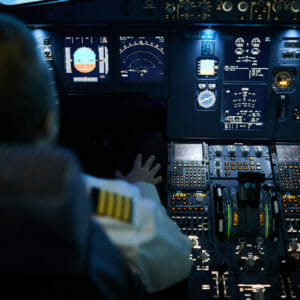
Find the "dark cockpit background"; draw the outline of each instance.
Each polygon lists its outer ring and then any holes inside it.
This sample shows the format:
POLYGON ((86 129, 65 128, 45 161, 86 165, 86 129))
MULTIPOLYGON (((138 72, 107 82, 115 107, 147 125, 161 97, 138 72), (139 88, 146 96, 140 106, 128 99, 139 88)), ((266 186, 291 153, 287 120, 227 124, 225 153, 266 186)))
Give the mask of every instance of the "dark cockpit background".
POLYGON ((165 182, 160 191, 170 216, 194 242, 193 256, 194 268, 189 280, 190 298, 195 299, 200 296, 239 299, 274 299, 299 297, 300 221, 300 2, 281 0, 236 1, 148 0, 115 0, 105 3, 101 1, 57 1, 12 7, 1 6, 1 10, 14 14, 22 19, 32 28, 42 57, 49 65, 57 91, 57 100, 60 104, 62 124, 60 142, 78 152, 85 171, 98 176, 112 177, 115 169, 120 167, 127 171, 136 152, 150 153, 155 152, 162 163, 165 182))

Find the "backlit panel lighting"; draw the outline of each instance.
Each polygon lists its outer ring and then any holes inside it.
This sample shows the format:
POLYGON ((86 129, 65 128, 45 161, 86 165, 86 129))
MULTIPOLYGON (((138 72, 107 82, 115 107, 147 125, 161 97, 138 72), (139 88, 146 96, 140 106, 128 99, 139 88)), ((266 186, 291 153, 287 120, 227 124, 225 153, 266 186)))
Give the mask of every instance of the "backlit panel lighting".
POLYGON ((14 5, 31 3, 36 2, 40 2, 43 0, 1 0, 0 3, 7 5, 14 5))
POLYGON ((213 59, 201 59, 200 64, 200 75, 206 75, 210 76, 214 75, 215 71, 214 69, 215 65, 215 63, 213 59))

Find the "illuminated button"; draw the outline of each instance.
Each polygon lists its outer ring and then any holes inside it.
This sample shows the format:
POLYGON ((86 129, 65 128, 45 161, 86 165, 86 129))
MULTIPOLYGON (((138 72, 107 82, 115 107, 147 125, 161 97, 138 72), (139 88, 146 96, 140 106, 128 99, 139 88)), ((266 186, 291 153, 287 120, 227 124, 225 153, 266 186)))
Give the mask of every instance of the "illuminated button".
POLYGON ((185 211, 188 209, 185 207, 182 209, 185 211))
POLYGON ((191 211, 194 209, 191 207, 189 207, 188 210, 191 211))
POLYGON ((255 159, 253 157, 249 157, 249 160, 252 161, 255 159))
POLYGON ((232 161, 231 166, 235 166, 235 162, 233 162, 232 161))
POLYGON ((294 209, 290 209, 289 211, 290 213, 294 213, 296 211, 294 209))
POLYGON ((235 157, 231 157, 230 160, 235 160, 235 157))
POLYGON ((186 202, 182 202, 182 205, 187 205, 187 203, 186 202))
POLYGON ((174 207, 172 207, 171 210, 174 211, 177 209, 174 207))
POLYGON ((197 211, 198 211, 198 207, 195 207, 194 210, 197 211))
POLYGON ((244 170, 248 170, 248 167, 244 167, 244 170))
POLYGON ((236 167, 232 167, 231 170, 236 170, 236 167))
POLYGON ((238 167, 238 170, 242 170, 242 167, 238 167))
POLYGON ((261 167, 257 167, 256 170, 261 170, 261 167))
POLYGON ((240 166, 243 164, 240 162, 238 162, 237 165, 240 166))
POLYGON ((244 166, 248 166, 248 163, 246 162, 243 163, 244 166))
POLYGON ((229 167, 225 167, 225 170, 229 170, 230 168, 229 167))
POLYGON ((256 163, 257 167, 258 166, 262 165, 260 163, 256 163))
POLYGON ((250 163, 250 166, 254 166, 255 164, 254 163, 250 163))
POLYGON ((230 172, 226 172, 225 175, 228 176, 230 175, 230 172))
POLYGON ((171 205, 176 205, 176 202, 171 202, 171 205))
POLYGON ((287 207, 287 204, 283 204, 283 207, 287 207))
POLYGON ((296 213, 300 213, 300 209, 296 209, 296 213))
POLYGON ((204 208, 202 207, 200 207, 200 211, 204 211, 204 208))
POLYGON ((225 165, 228 166, 229 164, 229 162, 225 162, 225 165))
POLYGON ((255 170, 255 167, 250 167, 250 170, 255 170))
POLYGON ((288 210, 286 209, 284 209, 284 213, 288 213, 288 210))

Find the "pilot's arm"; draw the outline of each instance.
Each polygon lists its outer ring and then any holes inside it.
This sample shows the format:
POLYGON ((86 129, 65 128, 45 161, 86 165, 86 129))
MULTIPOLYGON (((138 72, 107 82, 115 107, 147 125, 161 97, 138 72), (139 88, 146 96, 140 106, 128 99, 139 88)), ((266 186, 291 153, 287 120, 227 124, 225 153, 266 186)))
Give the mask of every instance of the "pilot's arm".
POLYGON ((189 258, 191 251, 191 243, 189 239, 181 233, 178 227, 168 216, 165 209, 160 202, 159 196, 154 185, 143 182, 138 182, 133 185, 122 180, 106 180, 88 176, 84 176, 89 190, 94 187, 94 192, 98 190, 96 197, 98 201, 96 205, 94 219, 99 222, 113 243, 119 248, 126 260, 132 272, 140 278, 149 293, 155 292, 166 288, 186 278, 190 272, 191 268, 191 262, 189 258))

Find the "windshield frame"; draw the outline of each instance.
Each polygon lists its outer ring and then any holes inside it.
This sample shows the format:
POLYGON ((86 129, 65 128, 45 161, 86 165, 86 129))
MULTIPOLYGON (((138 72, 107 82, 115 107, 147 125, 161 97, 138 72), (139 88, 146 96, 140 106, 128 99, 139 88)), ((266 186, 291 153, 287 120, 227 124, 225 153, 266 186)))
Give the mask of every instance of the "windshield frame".
MULTIPOLYGON (((49 3, 53 3, 58 2, 56 3, 64 2, 68 2, 72 0, 29 0, 31 2, 15 3, 10 4, 1 2, 6 0, 0 0, 0 5, 3 5, 9 7, 26 6, 33 5, 37 5, 49 3)), ((21 0, 23 1, 28 1, 28 0, 21 0)))

